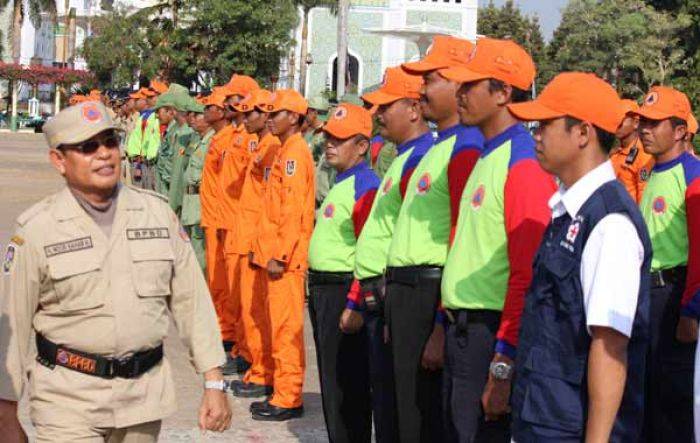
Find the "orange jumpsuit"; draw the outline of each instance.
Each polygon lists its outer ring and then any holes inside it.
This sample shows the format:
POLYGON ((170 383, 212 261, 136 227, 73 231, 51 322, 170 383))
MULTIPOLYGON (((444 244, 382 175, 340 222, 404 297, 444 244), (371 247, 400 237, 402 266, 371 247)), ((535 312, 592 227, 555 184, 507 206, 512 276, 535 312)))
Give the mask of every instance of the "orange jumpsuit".
MULTIPOLYGON (((223 316, 227 323, 232 325, 235 345, 232 354, 242 356, 247 362, 252 359, 245 340, 240 317, 240 275, 239 244, 241 239, 237 231, 241 223, 240 192, 248 165, 253 154, 257 149, 257 135, 247 133, 243 125, 239 125, 232 133, 231 141, 226 147, 221 171, 219 179, 222 191, 222 198, 220 205, 222 212, 222 223, 226 233, 224 248, 228 294, 222 307, 223 311, 223 316)), ((243 253, 247 254, 249 247, 243 253)))
POLYGON ((618 179, 628 191, 633 200, 639 203, 654 165, 654 160, 652 156, 644 152, 642 144, 640 140, 636 139, 630 146, 622 147, 609 156, 618 179))
POLYGON ((222 192, 220 181, 225 149, 232 141, 233 127, 229 125, 212 136, 210 146, 205 158, 200 189, 201 211, 201 225, 205 232, 205 246, 207 277, 208 284, 216 311, 223 340, 228 341, 235 341, 235 327, 230 318, 225 317, 223 308, 228 292, 228 287, 224 251, 224 243, 225 233, 223 229, 222 192))
POLYGON ((265 290, 267 311, 270 324, 271 352, 274 367, 273 380, 274 392, 269 404, 285 408, 299 407, 302 403, 302 393, 305 365, 303 322, 304 296, 304 280, 307 267, 308 248, 314 222, 314 164, 308 147, 301 134, 297 132, 284 142, 275 158, 268 178, 257 235, 252 245, 253 263, 260 267, 257 272, 265 290), (284 263, 285 270, 279 279, 271 279, 266 270, 267 262, 273 258, 284 263))
POLYGON ((242 331, 241 341, 245 346, 250 356, 251 367, 243 379, 244 382, 272 386, 274 367, 271 355, 271 348, 268 316, 265 307, 265 287, 260 278, 262 274, 251 266, 248 255, 260 220, 265 188, 266 169, 268 175, 280 145, 279 139, 271 134, 266 134, 253 150, 254 144, 249 145, 252 157, 246 170, 242 186, 228 191, 237 193, 240 214, 234 230, 228 232, 225 250, 229 269, 236 269, 238 273, 231 280, 231 293, 240 295, 240 323, 242 331))

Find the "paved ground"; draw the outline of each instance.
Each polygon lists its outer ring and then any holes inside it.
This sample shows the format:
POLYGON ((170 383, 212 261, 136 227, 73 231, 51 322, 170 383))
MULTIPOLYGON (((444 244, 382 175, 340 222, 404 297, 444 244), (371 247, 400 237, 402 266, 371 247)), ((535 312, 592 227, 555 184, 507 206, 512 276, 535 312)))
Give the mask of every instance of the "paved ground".
MULTIPOLYGON (((227 442, 327 442, 320 403, 320 397, 311 328, 307 320, 306 337, 307 359, 307 372, 304 401, 306 413, 304 418, 283 423, 263 423, 251 421, 248 409, 249 401, 231 397, 234 414, 232 428, 225 433, 201 435, 196 426, 196 415, 201 395, 201 381, 187 363, 185 350, 173 330, 166 342, 166 354, 174 366, 179 408, 176 414, 165 421, 160 442, 199 442, 204 441, 227 442)), ((42 137, 32 134, 11 134, 0 132, 0 220, 0 244, 5 245, 12 233, 14 219, 27 207, 60 188, 62 182, 59 175, 49 165, 46 153, 47 149, 42 137)), ((31 434, 31 426, 28 421, 26 401, 21 408, 22 420, 31 434)))

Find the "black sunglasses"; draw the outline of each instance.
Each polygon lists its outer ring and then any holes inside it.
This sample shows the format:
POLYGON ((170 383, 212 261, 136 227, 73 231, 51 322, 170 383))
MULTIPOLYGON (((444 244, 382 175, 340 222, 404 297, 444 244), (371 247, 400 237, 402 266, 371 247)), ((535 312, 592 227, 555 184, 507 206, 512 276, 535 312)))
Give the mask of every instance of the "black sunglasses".
POLYGON ((74 145, 69 145, 62 147, 65 149, 71 149, 79 151, 83 154, 88 155, 95 153, 99 148, 100 146, 104 146, 109 149, 114 149, 119 147, 120 141, 116 134, 111 134, 102 137, 98 139, 92 139, 80 144, 74 145))

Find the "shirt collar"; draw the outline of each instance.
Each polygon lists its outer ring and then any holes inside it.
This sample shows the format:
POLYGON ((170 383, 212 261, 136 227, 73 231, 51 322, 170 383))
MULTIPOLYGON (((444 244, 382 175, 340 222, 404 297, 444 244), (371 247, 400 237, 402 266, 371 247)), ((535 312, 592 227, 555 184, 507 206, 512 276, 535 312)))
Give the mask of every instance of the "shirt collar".
POLYGON ((692 155, 684 151, 684 152, 674 159, 663 163, 656 163, 653 168, 653 172, 661 172, 666 171, 672 168, 683 161, 684 157, 692 155))
POLYGON ((363 171, 368 169, 368 165, 364 160, 362 162, 346 170, 341 173, 337 174, 335 181, 335 185, 336 184, 346 179, 363 171))
POLYGON ((455 125, 438 132, 437 139, 436 137, 435 144, 437 144, 451 137, 452 136, 457 134, 458 132, 462 127, 463 126, 459 123, 455 125))
POLYGON ((516 123, 503 131, 499 134, 484 142, 484 148, 481 155, 483 157, 487 156, 491 152, 497 148, 502 145, 507 141, 514 138, 517 134, 527 133, 527 129, 520 123, 516 123))
POLYGON ((616 179, 615 173, 611 162, 608 160, 590 171, 576 182, 568 189, 561 185, 558 190, 550 199, 548 204, 552 211, 552 218, 556 218, 567 212, 572 219, 576 216, 583 205, 599 187, 608 182, 616 179))
POLYGON ((432 132, 428 131, 423 134, 413 139, 407 141, 398 145, 397 148, 398 155, 402 155, 405 151, 412 147, 418 146, 423 143, 428 143, 433 144, 434 138, 432 132))

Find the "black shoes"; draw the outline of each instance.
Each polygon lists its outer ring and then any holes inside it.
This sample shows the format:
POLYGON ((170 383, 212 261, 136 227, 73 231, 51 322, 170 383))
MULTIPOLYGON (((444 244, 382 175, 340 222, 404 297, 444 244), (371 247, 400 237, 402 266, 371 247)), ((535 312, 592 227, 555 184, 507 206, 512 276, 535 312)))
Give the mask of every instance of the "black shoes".
POLYGON ((264 397, 272 394, 273 390, 272 386, 268 386, 251 383, 246 383, 242 381, 238 380, 233 380, 230 385, 230 389, 234 396, 238 397, 249 398, 264 397))
POLYGON ((295 408, 283 408, 272 405, 267 401, 261 402, 255 402, 251 404, 250 408, 253 420, 264 421, 284 421, 296 418, 302 417, 304 412, 303 405, 295 408))
POLYGON ((250 367, 250 363, 243 358, 239 356, 234 358, 227 354, 227 358, 226 362, 222 368, 223 375, 229 376, 238 374, 242 374, 246 372, 250 367))

